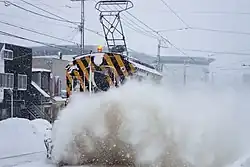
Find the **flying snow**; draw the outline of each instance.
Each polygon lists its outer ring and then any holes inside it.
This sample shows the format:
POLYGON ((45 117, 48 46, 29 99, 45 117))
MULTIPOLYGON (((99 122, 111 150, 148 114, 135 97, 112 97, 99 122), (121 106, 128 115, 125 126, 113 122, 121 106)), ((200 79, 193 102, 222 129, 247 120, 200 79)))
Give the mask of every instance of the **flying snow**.
POLYGON ((249 102, 250 94, 244 90, 224 89, 216 89, 209 87, 202 87, 177 89, 166 86, 153 84, 149 82, 140 82, 130 81, 118 89, 113 89, 107 92, 91 95, 79 93, 74 93, 69 104, 60 114, 57 121, 54 124, 52 138, 54 143, 53 158, 54 162, 62 162, 74 165, 77 164, 98 163, 113 164, 157 164, 157 165, 178 167, 183 165, 201 167, 224 167, 230 164, 242 156, 248 153, 249 148, 250 134, 249 130, 250 124, 249 102))

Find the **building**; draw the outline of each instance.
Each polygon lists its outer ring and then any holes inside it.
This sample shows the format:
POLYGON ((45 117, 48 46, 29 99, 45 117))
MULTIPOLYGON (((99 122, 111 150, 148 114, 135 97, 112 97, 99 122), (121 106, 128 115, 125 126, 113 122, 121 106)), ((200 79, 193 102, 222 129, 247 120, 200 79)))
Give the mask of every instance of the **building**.
POLYGON ((51 99, 49 95, 44 93, 44 92, 39 85, 32 81, 32 49, 30 48, 9 44, 4 43, 0 43, 1 52, 0 63, 0 120, 10 117, 18 117, 32 119, 39 118, 43 118, 52 121, 52 117, 49 112, 45 111, 43 106, 41 104, 51 104, 51 99))
POLYGON ((31 69, 32 49, 9 44, 0 43, 1 52, 0 65, 0 109, 1 109, 0 116, 1 119, 12 116, 21 117, 29 117, 29 114, 26 114, 28 106, 27 101, 30 97, 29 92, 31 85, 27 83, 31 83, 31 69))
POLYGON ((70 60, 72 60, 72 57, 69 57, 67 61, 67 57, 64 56, 63 59, 60 59, 59 56, 54 56, 50 55, 52 56, 33 56, 32 63, 33 70, 34 69, 41 69, 48 70, 52 73, 50 73, 51 80, 51 88, 50 92, 51 96, 56 96, 60 95, 55 91, 59 91, 57 90, 55 90, 55 86, 52 86, 58 82, 62 83, 61 84, 61 89, 64 90, 66 89, 65 72, 65 68, 69 61, 70 60))
POLYGON ((210 63, 211 63, 216 60, 212 58, 200 57, 195 57, 175 56, 162 56, 161 58, 161 62, 163 66, 163 75, 165 76, 165 80, 170 83, 179 84, 183 84, 207 82, 209 81, 209 73, 210 75, 209 67, 210 63))
POLYGON ((60 96, 61 92, 61 84, 62 86, 61 80, 57 77, 52 77, 52 75, 51 70, 39 68, 32 68, 32 83, 31 83, 40 93, 35 95, 38 97, 35 97, 37 102, 38 102, 37 105, 43 113, 45 113, 50 116, 50 119, 55 120, 57 114, 61 109, 65 107, 65 105, 66 99, 64 99, 60 96))
MULTIPOLYGON (((65 107, 66 100, 64 90, 66 90, 66 85, 65 68, 69 61, 67 59, 68 57, 62 57, 66 59, 61 59, 63 58, 56 55, 54 56, 33 56, 32 63, 32 80, 46 92, 51 98, 51 102, 52 102, 49 107, 49 105, 40 104, 45 107, 44 109, 47 110, 46 108, 50 108, 49 112, 51 116, 52 114, 52 119, 54 119, 59 111, 63 108, 65 107)), ((70 57, 71 61, 72 57, 70 57)))

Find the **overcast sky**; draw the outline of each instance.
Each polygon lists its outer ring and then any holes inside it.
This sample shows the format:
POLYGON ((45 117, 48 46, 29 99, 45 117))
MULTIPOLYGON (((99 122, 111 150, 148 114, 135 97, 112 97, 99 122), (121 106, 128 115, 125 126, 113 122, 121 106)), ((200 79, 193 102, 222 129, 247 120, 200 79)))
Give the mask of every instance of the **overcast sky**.
MULTIPOLYGON (((229 31, 250 32, 250 25, 249 21, 250 17, 250 0, 165 0, 174 11, 191 27, 196 27, 210 29, 215 29, 229 31)), ((167 37, 177 48, 208 50, 222 52, 233 52, 250 53, 250 34, 233 34, 194 30, 183 30, 181 31, 169 31, 161 33, 163 37, 167 37)), ((0 20, 3 21, 35 30, 58 37, 77 42, 80 42, 80 33, 75 29, 73 24, 59 22, 40 17, 12 6, 5 7, 4 3, 0 3, 0 20)), ((157 31, 160 30, 167 30, 185 28, 185 25, 159 0, 133 0, 134 8, 129 10, 132 14, 157 31)), ((25 0, 62 17, 75 21, 80 21, 80 3, 67 0, 25 0)), ((153 56, 156 55, 158 41, 138 33, 124 26, 125 33, 128 47, 138 51, 147 53, 153 56)), ((249 55, 229 55, 215 54, 216 62, 211 66, 219 68, 241 68, 242 63, 250 63, 250 59, 249 55)), ((86 19, 85 26, 90 29, 100 32, 102 35, 102 28, 99 19, 99 13, 95 10, 94 6, 96 2, 92 0, 85 1, 85 9, 86 19)), ((50 43, 65 44, 64 42, 53 39, 8 26, 4 25, 0 23, 0 30, 37 40, 50 43)), ((94 33, 86 31, 85 40, 86 44, 106 45, 104 39, 94 33)), ((1 37, 1 42, 8 42, 30 46, 38 45, 33 43, 2 36, 1 37)), ((10 1, 27 9, 48 15, 48 14, 38 10, 18 0, 12 0, 10 1)), ((162 49, 162 55, 183 55, 173 48, 168 49, 162 49)), ((185 51, 188 56, 203 56, 207 57, 208 53, 190 52, 185 51)), ((149 31, 151 31, 142 25, 125 12, 126 17, 122 16, 123 19, 131 19, 149 31)), ((233 73, 231 72, 240 73, 236 70, 224 70, 224 72, 233 73)))

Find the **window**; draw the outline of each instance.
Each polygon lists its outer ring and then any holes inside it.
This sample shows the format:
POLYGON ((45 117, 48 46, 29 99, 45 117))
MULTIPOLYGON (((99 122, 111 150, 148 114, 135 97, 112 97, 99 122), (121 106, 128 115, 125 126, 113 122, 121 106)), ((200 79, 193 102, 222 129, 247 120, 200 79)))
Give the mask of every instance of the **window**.
POLYGON ((4 49, 3 52, 3 58, 6 60, 13 60, 13 51, 11 50, 4 49))
POLYGON ((11 89, 9 88, 13 89, 14 87, 14 74, 10 73, 0 73, 0 88, 1 88, 11 89))
POLYGON ((27 88, 27 75, 19 74, 18 75, 18 90, 26 90, 27 88))

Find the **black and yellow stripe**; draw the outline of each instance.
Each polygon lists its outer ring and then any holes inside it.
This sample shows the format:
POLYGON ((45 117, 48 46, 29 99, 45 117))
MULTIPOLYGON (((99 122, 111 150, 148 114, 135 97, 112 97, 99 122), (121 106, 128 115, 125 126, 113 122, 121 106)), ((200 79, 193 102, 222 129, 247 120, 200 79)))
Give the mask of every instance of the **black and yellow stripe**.
MULTIPOLYGON (((89 86, 89 74, 90 70, 89 65, 91 60, 91 68, 93 72, 96 71, 104 72, 108 66, 112 68, 112 72, 115 73, 115 79, 117 80, 121 79, 120 80, 132 75, 136 72, 136 70, 133 64, 126 60, 123 56, 119 54, 109 53, 105 53, 103 57, 103 61, 102 62, 99 66, 94 63, 94 56, 87 56, 76 59, 73 61, 73 65, 76 65, 78 69, 74 69, 72 73, 68 72, 70 71, 69 64, 67 67, 66 73, 67 91, 67 95, 70 96, 72 89, 73 80, 72 77, 75 76, 80 82, 80 91, 87 90, 89 89, 84 89, 89 86), (85 82, 84 84, 84 80, 85 78, 85 82)), ((113 74, 108 74, 108 76, 104 78, 106 79, 110 86, 114 85, 114 78, 113 74)))
POLYGON ((72 79, 72 75, 70 75, 68 70, 66 70, 65 74, 66 72, 66 88, 67 96, 68 98, 71 94, 72 88, 72 84, 73 80, 72 79))
POLYGON ((135 74, 135 68, 131 63, 124 59, 124 57, 118 54, 108 53, 104 55, 104 65, 112 66, 112 67, 116 69, 116 75, 120 77, 126 77, 133 74, 134 72, 135 74))

